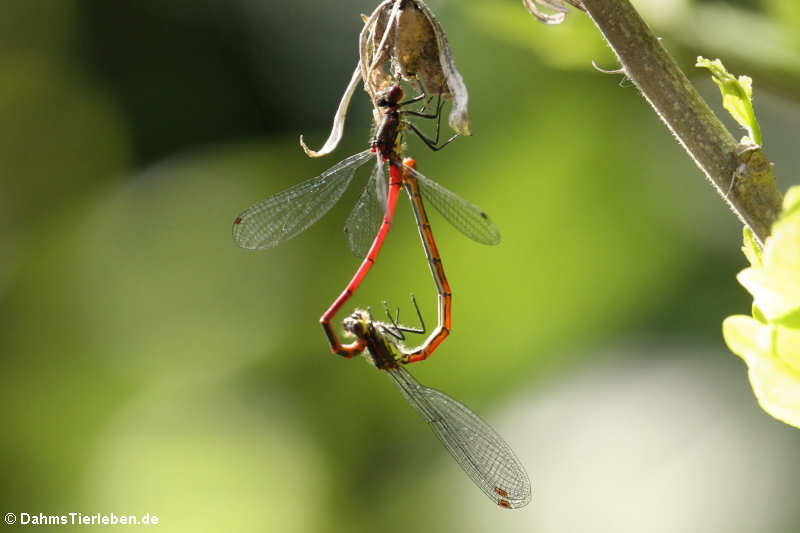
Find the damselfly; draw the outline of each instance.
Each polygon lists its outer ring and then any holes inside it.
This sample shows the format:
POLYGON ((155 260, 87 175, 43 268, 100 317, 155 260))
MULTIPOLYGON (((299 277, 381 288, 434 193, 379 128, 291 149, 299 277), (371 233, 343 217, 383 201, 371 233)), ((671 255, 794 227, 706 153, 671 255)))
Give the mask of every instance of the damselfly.
POLYGON ((413 173, 414 160, 405 160, 404 164, 405 186, 410 198, 430 269, 437 289, 439 305, 439 317, 437 327, 421 346, 407 349, 402 343, 405 339, 405 333, 421 334, 425 332, 424 323, 416 301, 412 298, 420 323, 419 329, 398 324, 399 312, 394 318, 386 305, 387 322, 374 321, 369 310, 358 309, 344 320, 343 325, 346 332, 355 337, 355 342, 346 346, 341 346, 330 328, 326 326, 332 345, 340 346, 342 354, 352 356, 366 351, 374 365, 387 373, 406 399, 430 425, 434 432, 462 468, 482 491, 499 505, 506 508, 517 508, 526 505, 531 500, 531 485, 524 467, 504 439, 484 421, 464 405, 441 392, 421 385, 401 365, 425 358, 442 342, 449 332, 451 324, 450 309, 450 290, 413 173))
MULTIPOLYGON (((435 114, 400 109, 425 97, 424 92, 408 101, 402 101, 403 92, 399 85, 393 85, 377 101, 384 113, 370 148, 339 163, 318 177, 308 180, 255 204, 235 219, 233 226, 233 237, 235 242, 244 248, 261 249, 275 246, 297 235, 312 225, 338 201, 353 179, 355 171, 375 156, 377 161, 367 186, 347 220, 345 230, 351 251, 364 260, 343 293, 338 297, 322 317, 323 326, 351 296, 371 268, 390 228, 399 191, 403 181, 398 150, 402 130, 407 128, 419 136, 432 149, 437 150, 452 141, 455 136, 438 145, 438 120, 441 116, 441 100, 437 104, 435 114), (436 139, 429 139, 412 124, 403 118, 403 114, 437 119, 436 139), (383 169, 385 164, 389 165, 390 182, 387 192, 383 169)), ((475 241, 492 245, 500 242, 499 231, 485 212, 433 181, 411 169, 422 195, 457 229, 475 241)))
MULTIPOLYGON (((411 204, 419 234, 437 291, 438 299, 438 322, 437 326, 423 345, 413 350, 404 350, 403 363, 411 363, 426 359, 449 334, 451 323, 451 302, 452 298, 449 284, 446 278, 439 253, 432 232, 423 202, 419 184, 421 175, 416 169, 416 162, 412 159, 408 158, 403 161, 402 167, 391 166, 392 186, 396 189, 404 185, 411 204)), ((319 320, 328 338, 332 351, 337 354, 350 358, 364 351, 365 347, 360 338, 349 344, 342 345, 331 325, 332 320, 338 310, 349 298, 363 277, 362 269, 371 264, 365 261, 348 286, 319 320)), ((376 255, 391 224, 385 221, 376 237, 369 256, 376 255)), ((392 205, 393 210, 396 202, 396 196, 392 205)))
POLYGON ((430 425, 434 432, 461 467, 478 487, 502 508, 517 508, 526 505, 531 500, 531 485, 523 465, 502 437, 491 427, 463 404, 441 392, 421 385, 398 362, 399 355, 395 337, 401 335, 404 327, 394 323, 375 322, 368 311, 358 310, 344 320, 345 329, 354 335, 362 342, 375 366, 387 373, 406 399, 430 425))

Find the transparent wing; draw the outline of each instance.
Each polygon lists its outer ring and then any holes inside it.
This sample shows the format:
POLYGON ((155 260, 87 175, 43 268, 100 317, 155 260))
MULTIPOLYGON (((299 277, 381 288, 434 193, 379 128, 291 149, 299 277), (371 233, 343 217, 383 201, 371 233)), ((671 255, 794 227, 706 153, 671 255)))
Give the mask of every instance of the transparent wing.
POLYGON ((369 150, 365 150, 338 163, 319 176, 303 182, 270 197, 252 206, 235 219, 233 226, 233 239, 241 247, 251 249, 261 249, 275 246, 301 233, 325 214, 337 202, 352 180, 356 170, 375 155, 369 150))
POLYGON ((413 169, 407 169, 417 180, 425 201, 431 204, 458 230, 468 237, 482 244, 495 245, 500 242, 500 233, 489 217, 484 211, 413 169))
POLYGON ((461 403, 438 391, 419 384, 405 369, 399 367, 386 370, 408 401, 417 409, 458 463, 480 489, 496 503, 504 507, 515 508, 527 505, 531 499, 531 485, 524 467, 506 442, 485 422, 461 403))
POLYGON ((345 224, 344 230, 351 251, 356 257, 361 258, 365 257, 375 237, 382 222, 386 207, 387 186, 383 170, 383 164, 379 161, 376 165, 366 186, 345 224))

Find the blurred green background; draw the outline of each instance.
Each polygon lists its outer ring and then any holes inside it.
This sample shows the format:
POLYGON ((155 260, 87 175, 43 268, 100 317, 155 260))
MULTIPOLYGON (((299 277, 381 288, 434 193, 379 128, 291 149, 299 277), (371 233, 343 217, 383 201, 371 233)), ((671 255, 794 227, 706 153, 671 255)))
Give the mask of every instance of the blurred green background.
MULTIPOLYGON (((165 531, 398 532, 409 531, 800 531, 800 433, 764 415, 754 402, 743 363, 726 349, 719 333, 723 317, 748 311, 750 300, 733 276, 744 267, 740 225, 629 82, 593 71, 590 60, 614 69, 614 58, 586 17, 575 13, 559 28, 537 24, 516 0, 429 0, 450 38, 459 69, 468 84, 473 135, 434 155, 412 138, 408 146, 425 174, 485 208, 503 232, 502 245, 488 249, 465 239, 434 213, 432 219, 454 294, 453 334, 431 359, 410 369, 422 382, 457 397, 493 424, 526 464, 534 486, 534 502, 522 511, 500 511, 474 487, 386 378, 360 360, 345 361, 330 355, 317 318, 349 279, 359 262, 348 253, 341 227, 368 173, 316 227, 276 249, 255 254, 236 248, 229 235, 233 217, 257 200, 316 174, 365 146, 369 137, 369 101, 358 90, 339 150, 323 160, 308 160, 296 143, 300 133, 318 148, 356 61, 360 15, 377 4, 366 0, 136 0, 5 1, 0 28, 0 404, 2 412, 0 512, 157 514, 165 531)), ((693 69, 695 56, 721 57, 731 72, 751 74, 765 143, 784 190, 798 179, 800 109, 800 6, 784 0, 694 1, 641 0, 635 3, 721 117, 719 96, 707 73, 693 69)), ((417 294, 429 323, 435 315, 435 295, 406 201, 401 199, 398 218, 380 260, 352 304, 377 308, 384 298, 410 315, 409 292, 417 294)))

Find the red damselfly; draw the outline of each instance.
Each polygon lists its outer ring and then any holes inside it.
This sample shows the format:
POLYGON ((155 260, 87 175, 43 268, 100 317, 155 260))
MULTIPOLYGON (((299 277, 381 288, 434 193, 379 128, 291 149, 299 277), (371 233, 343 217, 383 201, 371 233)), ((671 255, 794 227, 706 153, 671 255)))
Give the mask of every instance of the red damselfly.
MULTIPOLYGON (((422 416, 461 467, 478 487, 502 508, 517 508, 526 505, 531 500, 531 485, 524 467, 504 439, 484 421, 464 405, 441 392, 421 385, 401 365, 425 358, 445 339, 451 327, 450 306, 450 290, 413 173, 414 160, 406 160, 404 164, 405 186, 411 202, 429 265, 437 290, 439 305, 439 317, 437 327, 421 346, 407 349, 402 343, 406 333, 424 334, 425 326, 416 301, 412 298, 420 323, 419 329, 398 324, 399 310, 394 318, 384 303, 389 322, 374 321, 370 312, 358 309, 344 320, 343 325, 346 332, 356 338, 352 344, 340 347, 350 355, 355 355, 366 351, 374 365, 388 374, 406 399, 422 416)), ((330 342, 338 344, 334 334, 330 342)))
MULTIPOLYGON (((384 92, 378 100, 383 116, 369 149, 345 159, 318 177, 308 180, 255 204, 235 219, 233 226, 233 239, 239 246, 251 249, 261 249, 275 246, 299 234, 313 224, 337 202, 352 181, 356 170, 374 157, 378 159, 367 186, 347 220, 345 230, 351 250, 364 260, 345 290, 322 317, 323 324, 330 319, 355 291, 373 264, 391 225, 397 198, 403 180, 398 149, 402 130, 407 128, 416 134, 433 150, 438 150, 453 140, 455 136, 438 145, 438 120, 441 116, 441 99, 437 104, 435 114, 426 114, 421 111, 401 110, 406 105, 425 99, 425 92, 403 103, 403 92, 399 85, 394 85, 384 92), (436 139, 429 139, 413 124, 403 118, 402 114, 437 119, 436 139), (383 169, 385 164, 389 165, 390 182, 387 193, 383 169)), ((500 239, 499 231, 485 212, 433 181, 411 169, 422 194, 454 227, 475 241, 485 244, 498 244, 500 239)))
MULTIPOLYGON (((424 344, 416 349, 404 351, 402 363, 412 363, 426 359, 449 334, 451 325, 451 305, 452 297, 450 287, 445 275, 441 260, 424 206, 419 185, 420 173, 416 171, 416 162, 412 159, 408 158, 403 161, 402 169, 394 165, 391 169, 394 188, 404 185, 409 198, 425 253, 437 291, 438 303, 438 324, 424 344)), ((320 319, 321 324, 328 338, 332 352, 350 358, 364 351, 365 347, 361 339, 357 338, 353 343, 342 345, 331 325, 332 320, 338 310, 349 298, 355 289, 350 287, 361 282, 358 271, 349 285, 320 319)), ((378 233, 372 247, 379 247, 385 236, 378 233)), ((385 223, 380 230, 388 232, 389 224, 385 223)))

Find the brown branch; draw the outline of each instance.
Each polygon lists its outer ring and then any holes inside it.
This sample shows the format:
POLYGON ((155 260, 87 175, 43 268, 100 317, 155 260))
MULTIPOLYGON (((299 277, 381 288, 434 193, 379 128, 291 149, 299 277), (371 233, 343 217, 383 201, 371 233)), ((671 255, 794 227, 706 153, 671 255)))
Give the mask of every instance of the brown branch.
POLYGON ((743 223, 750 227, 762 245, 781 209, 781 198, 769 163, 758 147, 740 146, 709 108, 628 0, 582 0, 582 4, 616 54, 626 75, 632 80, 657 113, 743 223))

